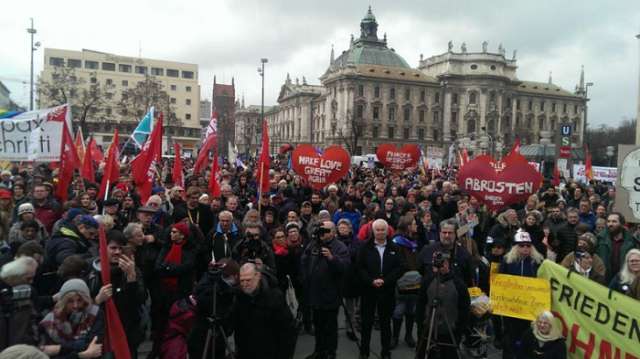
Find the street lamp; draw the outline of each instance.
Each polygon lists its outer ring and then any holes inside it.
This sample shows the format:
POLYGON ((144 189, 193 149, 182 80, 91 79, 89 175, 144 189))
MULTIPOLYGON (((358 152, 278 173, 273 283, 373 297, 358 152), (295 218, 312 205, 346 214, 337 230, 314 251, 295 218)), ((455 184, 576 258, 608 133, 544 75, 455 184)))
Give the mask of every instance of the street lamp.
POLYGON ((588 95, 588 91, 589 87, 593 86, 595 84, 592 82, 587 82, 585 88, 585 92, 584 96, 585 102, 585 113, 584 117, 583 134, 583 143, 586 141, 588 144, 587 137, 587 123, 588 107, 587 103, 589 100, 588 95))
POLYGON ((41 46, 40 42, 34 43, 34 36, 38 31, 34 28, 33 19, 34 18, 30 18, 31 26, 26 30, 30 35, 31 43, 30 52, 31 56, 30 67, 30 111, 32 111, 34 103, 33 97, 34 91, 34 52, 41 46))
POLYGON ((264 120, 264 81, 265 69, 265 65, 268 61, 268 59, 266 58, 261 58, 261 67, 259 67, 257 71, 261 77, 261 116, 259 125, 261 129, 262 128, 262 124, 264 120))

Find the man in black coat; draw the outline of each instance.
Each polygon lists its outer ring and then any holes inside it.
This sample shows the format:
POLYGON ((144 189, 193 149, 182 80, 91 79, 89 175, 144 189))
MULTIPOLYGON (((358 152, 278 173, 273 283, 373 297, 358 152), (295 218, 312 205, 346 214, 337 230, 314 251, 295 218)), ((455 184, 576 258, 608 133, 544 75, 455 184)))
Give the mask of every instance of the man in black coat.
POLYGON ((241 236, 238 228, 233 221, 233 214, 227 210, 223 210, 218 215, 218 223, 212 231, 206 235, 206 239, 199 250, 197 264, 198 278, 207 270, 209 263, 217 262, 225 258, 231 258, 233 250, 240 240, 241 236))
POLYGON ((241 292, 237 297, 232 314, 232 322, 237 352, 237 359, 291 359, 295 351, 297 336, 294 318, 287 305, 283 293, 276 287, 269 286, 267 281, 262 279, 262 275, 254 263, 245 263, 240 270, 240 284, 241 292))
POLYGON ((97 254, 97 246, 94 240, 97 236, 98 224, 90 215, 84 215, 79 219, 77 224, 71 224, 62 226, 59 231, 54 234, 50 240, 46 241, 45 248, 45 258, 46 270, 52 271, 56 271, 66 257, 74 254, 81 255, 89 259, 97 254))
POLYGON ((399 246, 387 239, 388 225, 384 219, 378 219, 372 223, 373 238, 361 247, 357 255, 356 267, 364 288, 361 299, 362 333, 362 339, 360 353, 360 359, 366 359, 369 355, 369 348, 376 307, 378 313, 382 348, 381 357, 385 359, 390 358, 391 326, 390 320, 394 306, 396 282, 406 270, 407 264, 404 256, 400 251, 399 246))
POLYGON ((182 218, 187 217, 190 223, 199 227, 202 233, 206 235, 211 231, 214 225, 214 217, 210 207, 206 205, 199 203, 199 199, 202 193, 198 187, 192 186, 187 189, 187 199, 185 203, 175 207, 174 209, 174 221, 178 221, 175 217, 182 218))
POLYGON ((313 310, 313 317, 315 329, 315 351, 306 359, 336 359, 338 325, 337 318, 340 305, 342 299, 340 290, 343 282, 343 277, 350 261, 350 254, 345 244, 335 238, 336 234, 335 224, 330 221, 324 221, 318 229, 318 236, 306 247, 302 256, 301 262, 304 287, 309 299, 308 304, 313 310))
POLYGON ((567 254, 575 250, 577 239, 576 227, 579 223, 579 211, 575 208, 571 208, 567 210, 567 221, 563 225, 559 226, 555 235, 555 240, 551 244, 552 247, 557 254, 557 262, 561 262, 567 254))

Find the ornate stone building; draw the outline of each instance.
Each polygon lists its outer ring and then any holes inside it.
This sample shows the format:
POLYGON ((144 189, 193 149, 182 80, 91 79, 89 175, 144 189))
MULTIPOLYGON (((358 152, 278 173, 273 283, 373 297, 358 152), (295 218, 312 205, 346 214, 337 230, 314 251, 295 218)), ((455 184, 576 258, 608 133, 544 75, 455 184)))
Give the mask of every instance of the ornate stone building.
POLYGON ((336 57, 332 48, 328 68, 320 78, 321 85, 310 85, 305 80, 292 82, 288 74, 278 98, 278 104, 265 114, 269 125, 270 137, 274 148, 284 143, 311 143, 321 145, 342 144, 353 154, 373 153, 380 143, 410 143, 447 148, 453 143, 466 147, 473 151, 500 152, 508 148, 518 135, 525 144, 538 142, 555 134, 561 123, 571 123, 574 127, 574 143, 581 146, 586 100, 583 72, 574 94, 552 83, 551 75, 548 82, 521 81, 517 77, 516 51, 509 59, 501 44, 495 52, 489 52, 487 42, 483 42, 481 52, 469 52, 464 42, 457 52, 450 41, 447 52, 427 58, 421 57, 417 68, 413 68, 388 45, 386 34, 379 38, 377 22, 370 8, 360 24, 360 35, 357 39, 352 36, 349 48, 336 57))
POLYGON ((218 153, 223 156, 228 156, 228 145, 229 141, 233 147, 235 136, 235 132, 234 115, 236 107, 235 92, 235 83, 233 77, 230 85, 224 84, 220 84, 216 82, 216 75, 214 78, 212 100, 212 109, 218 113, 217 127, 218 133, 218 153))

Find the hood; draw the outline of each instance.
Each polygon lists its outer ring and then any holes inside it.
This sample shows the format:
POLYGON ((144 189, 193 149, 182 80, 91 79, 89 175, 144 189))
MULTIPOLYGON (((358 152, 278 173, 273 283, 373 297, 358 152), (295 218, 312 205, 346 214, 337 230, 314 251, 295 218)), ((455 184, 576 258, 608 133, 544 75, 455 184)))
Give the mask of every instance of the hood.
POLYGON ((392 241, 396 244, 402 247, 407 248, 413 251, 417 250, 417 243, 406 237, 401 235, 397 235, 393 237, 392 241))
MULTIPOLYGON (((509 225, 506 218, 506 211, 497 216, 497 222, 501 224, 504 227, 508 227, 509 225)), ((517 224, 516 226, 518 226, 517 224)), ((519 221, 518 222, 519 224, 519 221)))

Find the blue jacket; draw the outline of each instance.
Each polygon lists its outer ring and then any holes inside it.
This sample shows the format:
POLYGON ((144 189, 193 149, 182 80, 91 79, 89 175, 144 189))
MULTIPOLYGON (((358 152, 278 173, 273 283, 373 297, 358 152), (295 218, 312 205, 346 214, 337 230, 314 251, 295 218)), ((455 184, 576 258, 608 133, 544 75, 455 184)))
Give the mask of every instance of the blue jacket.
POLYGON ((536 277, 539 264, 537 263, 530 257, 525 258, 512 263, 507 263, 503 256, 503 259, 500 265, 499 272, 503 274, 507 274, 521 276, 532 277, 536 277))
POLYGON ((593 231, 595 228, 595 224, 597 219, 596 215, 592 212, 590 212, 586 214, 580 213, 579 216, 579 222, 582 223, 588 224, 590 227, 589 231, 593 231))
POLYGON ((360 226, 361 217, 362 217, 360 213, 356 211, 350 212, 342 210, 343 211, 336 211, 333 216, 333 222, 337 225, 338 221, 343 218, 348 219, 351 223, 353 229, 353 233, 358 233, 360 226))

